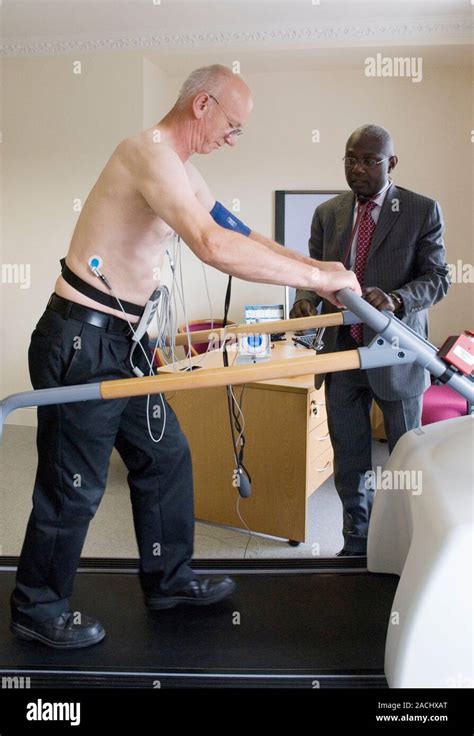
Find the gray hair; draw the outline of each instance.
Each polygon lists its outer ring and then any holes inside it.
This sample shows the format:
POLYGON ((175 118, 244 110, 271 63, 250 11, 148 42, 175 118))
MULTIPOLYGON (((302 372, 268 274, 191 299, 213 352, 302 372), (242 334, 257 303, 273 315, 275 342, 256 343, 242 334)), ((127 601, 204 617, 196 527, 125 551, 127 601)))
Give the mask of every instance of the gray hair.
POLYGON ((381 149, 390 155, 394 155, 394 147, 393 140, 389 131, 384 127, 374 124, 366 124, 356 129, 351 135, 348 142, 357 134, 360 136, 369 136, 376 139, 381 144, 381 149))
POLYGON ((194 99, 199 92, 206 92, 217 96, 222 88, 224 82, 230 77, 234 76, 233 71, 224 65, 216 64, 198 68, 191 73, 184 82, 180 90, 178 98, 175 105, 180 108, 185 107, 187 103, 194 99))

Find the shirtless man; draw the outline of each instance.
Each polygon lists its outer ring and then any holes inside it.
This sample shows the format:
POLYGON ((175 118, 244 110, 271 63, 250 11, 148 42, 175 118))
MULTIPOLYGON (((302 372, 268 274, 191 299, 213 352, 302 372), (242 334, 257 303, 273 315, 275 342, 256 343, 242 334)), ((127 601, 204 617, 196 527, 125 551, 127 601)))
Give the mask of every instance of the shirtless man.
MULTIPOLYGON (((286 249, 245 226, 218 204, 189 158, 195 153, 209 153, 224 145, 234 146, 253 109, 251 93, 244 81, 225 67, 215 65, 194 71, 184 84, 176 104, 158 125, 118 144, 90 194, 79 217, 66 258, 67 270, 55 283, 55 291, 33 333, 29 353, 30 376, 35 389, 130 377, 130 328, 114 297, 122 299, 129 322, 136 322, 145 303, 157 285, 156 274, 162 263, 171 236, 175 231, 204 263, 243 279, 310 289, 336 304, 335 292, 346 286, 361 294, 356 278, 339 263, 320 263, 286 249), (113 296, 87 264, 93 255, 101 256, 103 272, 113 289, 113 296)), ((78 648, 98 643, 106 634, 100 622, 69 608, 69 600, 86 533, 104 492, 111 453, 114 445, 127 466, 136 536, 140 555, 140 581, 148 609, 159 610, 181 604, 202 605, 219 601, 234 591, 234 582, 228 577, 199 577, 191 570, 194 530, 192 474, 189 447, 170 406, 166 405, 166 427, 161 443, 153 442, 148 433, 146 400, 140 397, 38 407, 38 466, 31 512, 11 601, 12 632, 20 638, 39 641, 54 648, 78 648)), ((135 362, 143 372, 149 372, 143 353, 135 362)))

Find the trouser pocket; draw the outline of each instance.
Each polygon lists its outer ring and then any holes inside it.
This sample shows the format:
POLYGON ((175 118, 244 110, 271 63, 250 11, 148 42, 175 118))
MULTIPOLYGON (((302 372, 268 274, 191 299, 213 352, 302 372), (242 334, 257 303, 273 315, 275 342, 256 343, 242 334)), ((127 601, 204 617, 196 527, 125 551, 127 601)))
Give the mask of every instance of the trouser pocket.
POLYGON ((81 366, 81 359, 83 352, 87 347, 85 336, 85 324, 72 320, 65 323, 61 341, 60 358, 60 383, 63 385, 73 384, 77 382, 81 382, 85 380, 81 366))

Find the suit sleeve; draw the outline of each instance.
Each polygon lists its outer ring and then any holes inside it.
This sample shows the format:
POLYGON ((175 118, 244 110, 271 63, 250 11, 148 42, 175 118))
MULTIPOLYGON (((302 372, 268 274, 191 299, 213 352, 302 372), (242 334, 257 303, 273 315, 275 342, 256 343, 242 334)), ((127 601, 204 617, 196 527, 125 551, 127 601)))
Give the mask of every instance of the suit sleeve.
POLYGON ((449 269, 445 260, 446 254, 443 240, 444 224, 440 206, 437 202, 432 202, 420 232, 416 248, 416 258, 414 266, 415 278, 396 290, 403 300, 403 313, 407 315, 430 307, 446 296, 450 284, 449 269))
MULTIPOLYGON (((308 242, 309 254, 310 257, 317 260, 323 260, 323 227, 319 216, 318 209, 316 209, 313 216, 311 226, 311 234, 308 242)), ((295 302, 305 299, 311 302, 316 308, 322 300, 320 296, 313 291, 308 291, 300 289, 296 289, 295 302)))

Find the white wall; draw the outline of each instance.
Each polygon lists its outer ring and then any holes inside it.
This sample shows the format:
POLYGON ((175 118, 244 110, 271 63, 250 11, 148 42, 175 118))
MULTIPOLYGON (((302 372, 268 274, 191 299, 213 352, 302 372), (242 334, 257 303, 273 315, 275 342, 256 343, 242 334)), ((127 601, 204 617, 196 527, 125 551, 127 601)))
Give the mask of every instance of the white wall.
POLYGON ((175 93, 169 76, 162 71, 159 67, 146 57, 143 57, 143 128, 149 128, 163 118, 174 102, 175 93))
MULTIPOLYGON (((235 197, 241 200, 241 218, 255 229, 273 237, 274 212, 273 191, 279 189, 347 189, 342 162, 346 139, 357 126, 367 122, 379 123, 392 131, 400 161, 394 175, 394 182, 440 201, 446 221, 447 261, 454 263, 459 259, 472 264, 471 212, 472 208, 471 155, 471 71, 466 68, 425 68, 423 82, 416 84, 407 79, 367 79, 360 69, 333 69, 317 72, 262 74, 243 75, 254 91, 255 107, 248 129, 240 139, 236 150, 221 149, 215 155, 195 157, 195 162, 219 198, 229 207, 235 197), (312 143, 312 129, 320 130, 320 143, 312 143)), ((435 342, 469 326, 471 284, 452 285, 448 298, 431 311, 431 337, 435 342)), ((278 287, 251 285, 236 281, 233 302, 233 314, 240 319, 243 304, 248 301, 279 301, 282 293, 278 287)), ((221 304, 224 281, 221 277, 221 304)))
MULTIPOLYGON (((66 254, 78 214, 73 209, 73 201, 78 198, 84 201, 109 156, 119 141, 141 128, 143 111, 142 55, 87 55, 82 58, 81 74, 73 74, 73 56, 10 59, 3 63, 3 179, 2 264, 26 264, 30 265, 31 287, 25 290, 15 283, 1 284, 1 341, 3 377, 1 396, 30 387, 27 366, 27 351, 30 335, 45 306, 59 271, 59 258, 66 254)), ((11 417, 14 422, 22 413, 18 412, 11 417)))
MULTIPOLYGON (((341 159, 346 139, 354 128, 368 121, 388 126, 394 136, 400 163, 394 177, 396 183, 440 200, 447 224, 448 261, 471 262, 471 149, 470 72, 466 67, 424 68, 423 83, 415 84, 408 79, 367 79, 361 69, 338 68, 321 71, 245 74, 245 64, 241 71, 255 93, 255 109, 248 128, 235 150, 222 149, 212 155, 193 158, 218 198, 229 208, 236 197, 241 201, 240 217, 256 230, 273 236, 274 189, 346 189, 341 159), (312 129, 320 130, 321 143, 311 142, 312 129)), ((66 252, 77 216, 72 205, 74 198, 84 199, 118 141, 155 122, 166 112, 183 79, 168 77, 141 54, 84 55, 81 75, 74 75, 72 56, 15 59, 4 61, 3 86, 3 192, 2 263, 31 264, 31 288, 22 290, 18 284, 2 284, 2 395, 28 388, 27 355, 29 336, 44 307, 58 273, 58 259, 66 252)), ((468 326, 468 284, 454 285, 447 300, 432 311, 432 337, 434 341, 468 326)), ((209 315, 200 262, 184 247, 183 260, 189 319, 209 315)), ((235 281, 230 317, 240 320, 245 302, 283 302, 283 288, 235 281)), ((207 268, 215 318, 222 316, 226 276, 207 268)))

